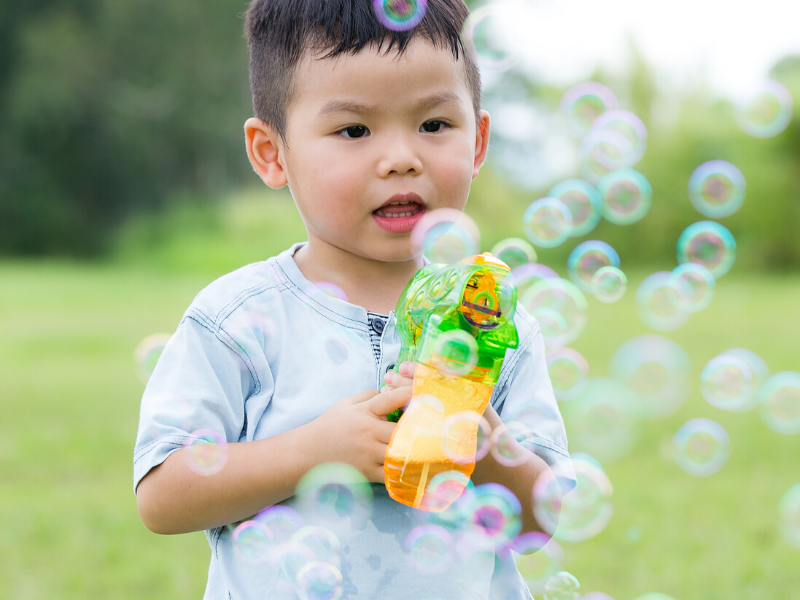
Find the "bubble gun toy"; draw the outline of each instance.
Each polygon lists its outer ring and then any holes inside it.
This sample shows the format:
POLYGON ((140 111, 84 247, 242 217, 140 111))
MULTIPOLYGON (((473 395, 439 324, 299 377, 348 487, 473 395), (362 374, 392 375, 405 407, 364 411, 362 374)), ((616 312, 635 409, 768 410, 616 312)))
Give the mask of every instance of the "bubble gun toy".
POLYGON ((434 512, 444 510, 463 492, 475 467, 479 423, 497 382, 507 348, 517 348, 518 335, 513 321, 517 292, 508 266, 487 252, 450 265, 430 264, 418 271, 403 291, 395 311, 401 348, 394 370, 404 361, 416 361, 411 400, 405 411, 399 410, 389 415, 389 420, 398 422, 386 450, 384 463, 385 483, 390 496, 403 504, 434 512))

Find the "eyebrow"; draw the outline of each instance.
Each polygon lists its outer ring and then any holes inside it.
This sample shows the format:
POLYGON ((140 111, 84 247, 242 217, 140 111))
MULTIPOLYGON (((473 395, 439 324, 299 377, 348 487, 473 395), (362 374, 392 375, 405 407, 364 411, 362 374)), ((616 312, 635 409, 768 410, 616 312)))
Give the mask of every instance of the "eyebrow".
MULTIPOLYGON (((323 105, 317 116, 322 117, 341 112, 345 112, 354 113, 360 115, 366 115, 377 112, 377 107, 367 105, 352 101, 344 100, 332 100, 323 105)), ((412 112, 418 112, 430 110, 442 104, 454 104, 460 106, 462 105, 462 100, 457 94, 448 91, 431 95, 416 102, 412 106, 412 112)))

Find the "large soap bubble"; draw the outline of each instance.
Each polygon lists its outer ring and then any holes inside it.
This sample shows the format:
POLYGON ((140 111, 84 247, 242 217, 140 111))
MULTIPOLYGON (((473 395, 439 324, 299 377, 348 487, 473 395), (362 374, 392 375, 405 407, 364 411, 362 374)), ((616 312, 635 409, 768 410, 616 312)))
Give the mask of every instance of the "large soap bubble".
POLYGON ((682 264, 689 262, 697 263, 707 268, 716 279, 727 273, 735 262, 736 254, 736 242, 730 231, 722 225, 712 221, 701 221, 693 224, 686 228, 679 238, 677 244, 677 261, 682 264))

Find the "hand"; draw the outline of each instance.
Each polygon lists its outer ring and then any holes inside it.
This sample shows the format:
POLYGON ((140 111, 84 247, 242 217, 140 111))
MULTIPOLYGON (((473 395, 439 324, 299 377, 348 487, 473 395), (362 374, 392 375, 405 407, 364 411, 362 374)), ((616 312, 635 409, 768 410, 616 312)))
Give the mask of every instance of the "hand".
POLYGON ((412 362, 403 362, 399 368, 399 373, 392 371, 387 372, 384 378, 385 384, 387 385, 380 390, 384 392, 394 389, 398 389, 405 386, 411 386, 413 383, 413 378, 416 366, 416 363, 412 362))
POLYGON ((397 409, 406 406, 411 398, 411 385, 403 385, 398 388, 384 391, 368 390, 340 400, 314 421, 315 433, 310 441, 318 450, 318 462, 344 462, 356 467, 371 482, 382 483, 384 479, 383 465, 386 448, 396 425, 387 420, 386 415, 397 409))

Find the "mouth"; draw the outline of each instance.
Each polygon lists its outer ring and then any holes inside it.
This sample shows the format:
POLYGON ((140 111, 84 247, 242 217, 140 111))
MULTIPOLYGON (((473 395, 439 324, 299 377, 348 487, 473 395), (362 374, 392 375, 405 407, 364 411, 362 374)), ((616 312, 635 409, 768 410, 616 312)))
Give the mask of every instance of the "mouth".
POLYGON ((381 229, 396 234, 405 234, 410 232, 426 212, 426 205, 420 196, 411 192, 404 194, 397 194, 388 199, 384 204, 372 213, 374 221, 381 229))

